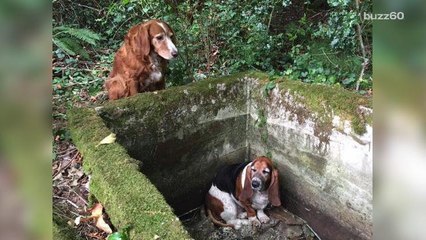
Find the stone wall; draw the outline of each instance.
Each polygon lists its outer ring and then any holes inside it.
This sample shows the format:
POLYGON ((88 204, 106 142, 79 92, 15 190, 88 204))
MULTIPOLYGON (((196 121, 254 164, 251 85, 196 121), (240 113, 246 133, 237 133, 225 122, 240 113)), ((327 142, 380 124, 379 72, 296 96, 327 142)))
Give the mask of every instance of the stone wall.
MULTIPOLYGON (((242 162, 260 155, 270 155, 280 171, 281 194, 284 206, 305 219, 323 239, 369 239, 372 235, 372 194, 371 101, 341 88, 306 84, 275 78, 275 89, 267 92, 264 87, 270 80, 266 74, 252 72, 216 79, 212 79, 153 93, 147 93, 108 103, 96 110, 109 130, 117 134, 117 146, 124 147, 129 155, 120 155, 131 164, 136 164, 138 168, 161 193, 177 215, 203 203, 203 198, 218 167, 227 163, 242 162)), ((85 140, 103 138, 92 131, 82 131, 91 128, 83 124, 93 124, 84 115, 92 111, 75 109, 70 121, 73 138, 79 148, 87 149, 85 140)), ((115 191, 109 186, 103 186, 111 180, 98 178, 94 193, 109 208, 108 203, 115 191)), ((99 171, 93 166, 101 166, 103 159, 89 151, 84 157, 88 172, 99 171)), ((111 218, 114 224, 125 216, 113 214, 111 218)), ((144 204, 150 205, 163 204, 159 201, 152 203, 147 197, 144 204)), ((133 211, 138 211, 133 205, 133 211)))
POLYGON ((98 110, 99 114, 110 129, 117 134, 117 141, 127 149, 130 156, 138 160, 141 170, 163 194, 170 205, 174 207, 176 214, 180 214, 195 208, 203 203, 204 196, 217 169, 223 164, 246 161, 247 105, 245 95, 247 85, 242 79, 232 78, 207 81, 169 89, 158 93, 147 93, 130 100, 122 100, 107 104, 98 110))
POLYGON ((284 201, 288 208, 306 220, 326 239, 370 239, 372 235, 372 141, 371 112, 367 106, 372 103, 343 89, 320 86, 298 84, 287 81, 277 83, 276 87, 266 97, 262 86, 265 85, 254 78, 250 83, 252 86, 250 112, 251 119, 249 140, 252 157, 264 154, 271 154, 280 171, 282 193, 284 201), (267 119, 265 125, 258 127, 259 118, 267 119), (360 129, 363 133, 356 133, 354 128, 360 129), (354 122, 364 126, 353 126, 354 122), (338 106, 345 103, 349 106, 338 106))

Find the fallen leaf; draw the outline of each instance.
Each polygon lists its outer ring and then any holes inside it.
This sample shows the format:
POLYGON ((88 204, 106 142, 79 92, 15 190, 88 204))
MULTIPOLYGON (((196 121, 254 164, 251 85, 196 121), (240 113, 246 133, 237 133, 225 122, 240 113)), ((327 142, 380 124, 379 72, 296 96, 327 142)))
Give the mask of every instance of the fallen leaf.
POLYGON ((90 209, 91 213, 91 217, 89 218, 94 218, 96 222, 96 227, 109 234, 113 232, 112 231, 110 227, 104 220, 102 215, 103 207, 101 203, 97 203, 90 209))
POLYGON ((91 212, 91 217, 97 218, 98 217, 102 216, 103 207, 101 203, 96 203, 93 207, 88 210, 91 212))
POLYGON ((110 227, 104 220, 102 216, 101 216, 97 218, 96 223, 96 227, 97 227, 103 231, 109 234, 113 232, 112 231, 110 227))
POLYGON ((76 225, 79 225, 80 224, 81 216, 78 216, 74 221, 75 226, 76 225))
POLYGON ((114 143, 116 139, 116 135, 113 133, 112 133, 106 137, 95 146, 98 147, 100 145, 105 144, 109 144, 114 143))

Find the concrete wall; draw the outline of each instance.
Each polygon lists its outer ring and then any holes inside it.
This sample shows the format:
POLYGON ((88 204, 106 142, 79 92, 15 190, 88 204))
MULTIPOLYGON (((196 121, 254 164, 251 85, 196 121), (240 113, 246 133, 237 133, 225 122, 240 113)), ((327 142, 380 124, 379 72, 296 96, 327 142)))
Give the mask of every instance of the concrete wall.
MULTIPOLYGON (((312 89, 315 98, 310 100, 323 103, 319 105, 321 110, 313 108, 306 99, 310 91, 303 91, 289 82, 278 83, 276 87, 266 97, 262 85, 258 80, 254 79, 248 83, 252 85, 250 111, 251 120, 249 138, 251 153, 251 158, 267 153, 271 154, 281 173, 282 198, 289 209, 309 222, 313 228, 318 230, 324 239, 371 239, 372 232, 372 129, 370 124, 366 122, 364 132, 360 134, 355 133, 350 120, 344 119, 345 115, 353 121, 358 122, 349 114, 351 110, 360 109, 352 114, 360 114, 362 119, 366 119, 372 111, 354 101, 352 105, 356 104, 355 109, 351 108, 339 112, 330 100, 341 101, 336 96, 339 91, 343 98, 355 97, 341 89, 336 89, 332 92, 315 90, 315 86, 306 85, 304 90, 312 89), (266 124, 263 128, 256 126, 260 118, 266 118, 266 124)), ((336 104, 349 104, 345 100, 336 104)))
MULTIPOLYGON (((337 87, 310 85, 282 79, 274 80, 276 87, 268 93, 264 87, 269 81, 268 76, 260 73, 245 73, 224 78, 212 79, 155 93, 147 93, 105 104, 97 112, 109 129, 117 134, 117 140, 139 166, 139 170, 155 185, 178 215, 203 203, 203 198, 218 167, 227 163, 240 162, 262 155, 270 155, 280 171, 281 194, 284 206, 306 220, 323 239, 370 239, 372 235, 372 163, 371 101, 367 99, 337 87)), ((97 159, 92 162, 98 164, 97 159)))
POLYGON ((218 168, 226 163, 245 162, 247 154, 246 140, 247 117, 246 84, 243 80, 236 78, 226 80, 222 79, 203 82, 166 90, 158 93, 146 93, 151 101, 130 103, 126 100, 117 103, 109 104, 99 110, 99 114, 105 121, 108 127, 117 134, 117 141, 127 149, 130 156, 139 160, 140 169, 164 195, 168 203, 173 206, 176 214, 180 215, 203 204, 205 194, 218 168), (147 104, 149 107, 140 107, 147 104))

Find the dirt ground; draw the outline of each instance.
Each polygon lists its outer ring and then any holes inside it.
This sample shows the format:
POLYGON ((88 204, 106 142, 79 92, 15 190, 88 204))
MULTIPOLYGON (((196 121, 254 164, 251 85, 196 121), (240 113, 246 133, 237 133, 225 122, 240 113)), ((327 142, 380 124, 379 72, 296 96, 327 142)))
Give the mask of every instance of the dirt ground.
POLYGON ((201 207, 181 217, 183 223, 188 231, 195 240, 203 240, 207 239, 212 240, 234 240, 238 239, 251 240, 267 240, 271 239, 276 240, 318 240, 315 234, 303 219, 299 218, 282 207, 270 209, 267 212, 271 219, 270 223, 263 224, 259 227, 247 226, 243 226, 238 230, 228 227, 216 227, 205 214, 203 207, 201 207))

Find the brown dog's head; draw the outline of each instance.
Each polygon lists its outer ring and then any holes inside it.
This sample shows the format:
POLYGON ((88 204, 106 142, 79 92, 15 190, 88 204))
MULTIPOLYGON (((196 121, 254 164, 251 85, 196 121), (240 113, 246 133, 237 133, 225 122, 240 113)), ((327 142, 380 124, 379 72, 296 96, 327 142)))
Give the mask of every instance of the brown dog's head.
POLYGON ((151 20, 149 21, 132 27, 128 33, 125 38, 125 43, 129 45, 135 54, 139 57, 144 57, 150 54, 151 50, 155 51, 158 55, 167 60, 177 57, 178 51, 174 43, 174 33, 168 24, 163 21, 159 20, 151 20))
POLYGON ((279 189, 278 170, 275 169, 270 159, 266 157, 262 156, 257 158, 252 162, 250 167, 246 171, 245 181, 244 186, 241 193, 239 197, 242 201, 250 199, 253 194, 253 191, 268 191, 269 200, 273 206, 280 206, 281 204, 279 193, 279 189))

